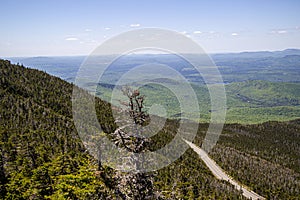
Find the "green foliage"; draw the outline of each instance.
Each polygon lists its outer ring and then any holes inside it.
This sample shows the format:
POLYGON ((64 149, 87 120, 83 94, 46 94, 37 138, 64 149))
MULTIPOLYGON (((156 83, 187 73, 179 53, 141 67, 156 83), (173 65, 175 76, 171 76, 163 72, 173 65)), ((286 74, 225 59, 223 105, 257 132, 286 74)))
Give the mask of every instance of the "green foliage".
MULTIPOLYGON (((0 72, 1 76, 0 83, 0 114, 1 118, 0 125, 0 147, 1 199, 97 199, 107 197, 113 197, 113 190, 111 187, 111 181, 113 181, 113 171, 107 171, 105 177, 96 176, 96 167, 83 146, 72 121, 71 101, 72 85, 55 77, 48 75, 37 70, 26 69, 20 66, 12 65, 7 61, 0 61, 0 72)), ((107 103, 97 100, 98 110, 101 112, 107 108, 107 103)), ((109 112, 102 117, 102 125, 111 124, 109 117, 109 112)))
POLYGON ((243 102, 247 103, 253 107, 265 107, 288 106, 295 106, 300 105, 300 87, 299 83, 278 83, 262 81, 245 81, 247 82, 234 83, 230 84, 225 88, 227 88, 227 92, 232 98, 236 97, 235 98, 243 102))
MULTIPOLYGON (((105 166, 96 166, 97 162, 89 156, 77 133, 72 119, 71 98, 73 85, 42 72, 11 64, 7 61, 0 60, 0 191, 0 199, 123 199, 119 193, 115 170, 105 166)), ((286 199, 299 197, 299 120, 288 122, 272 122, 256 125, 243 125, 233 124, 227 125, 220 139, 219 144, 210 155, 231 175, 242 183, 249 186, 259 193, 271 199, 276 198, 286 199)), ((240 192, 234 189, 229 183, 216 180, 194 152, 190 149, 176 161, 170 165, 153 173, 155 193, 158 199, 243 199, 240 192)), ((295 99, 299 97, 297 85, 286 85, 287 89, 283 93, 287 98, 272 101, 272 97, 263 95, 263 91, 254 92, 260 88, 267 91, 272 85, 264 82, 258 83, 250 82, 232 86, 233 95, 229 96, 229 100, 238 105, 247 112, 254 116, 255 112, 262 116, 270 109, 270 113, 274 111, 274 119, 279 111, 283 113, 283 120, 299 116, 295 99), (253 91, 241 89, 248 84, 252 85, 253 91), (244 101, 244 96, 256 100, 251 102, 244 101), (260 104, 267 105, 266 110, 261 110, 260 104), (233 92, 239 92, 239 97, 233 92)), ((107 136, 118 128, 113 119, 110 104, 96 98, 95 108, 100 125, 107 136)), ((160 148, 171 141, 175 135, 180 120, 167 120, 162 130, 151 138, 150 150, 155 150, 160 148)), ((205 135, 208 125, 201 123, 194 142, 200 145, 205 135)), ((203 105, 209 100, 200 94, 205 94, 206 88, 199 88, 199 100, 203 105)), ((280 84, 273 87, 274 95, 278 94, 283 88, 275 90, 280 84)), ((160 100, 149 97, 149 101, 158 101, 160 100)), ((240 111, 231 108, 235 115, 240 111)), ((206 110, 210 107, 205 105, 202 109, 206 110)), ((89 125, 86 130, 94 130, 89 125)), ((209 117, 209 110, 205 114, 209 117)))
POLYGON ((262 124, 250 125, 244 125, 234 124, 226 125, 224 130, 217 145, 211 153, 214 160, 232 176, 243 184, 249 187, 258 193, 270 199, 297 199, 300 194, 300 168, 299 164, 300 124, 300 120, 288 122, 267 122, 262 124))
POLYGON ((160 191, 162 195, 166 199, 233 199, 243 199, 245 198, 228 183, 216 180, 200 159, 196 153, 190 149, 185 152, 186 153, 173 163, 166 167, 160 170, 158 170, 155 182, 155 188, 160 191))
MULTIPOLYGON (((250 124, 261 123, 269 121, 285 121, 297 119, 300 115, 300 83, 284 83, 280 82, 276 83, 263 81, 245 81, 247 82, 233 83, 226 85, 225 86, 227 98, 227 108, 226 123, 233 123, 250 124)), ((200 110, 200 120, 199 118, 199 114, 194 108, 190 108, 187 113, 181 113, 181 109, 176 96, 168 89, 158 84, 150 84, 140 88, 140 91, 147 96, 147 100, 145 104, 146 109, 155 104, 160 104, 166 109, 168 118, 178 119, 182 116, 185 116, 195 121, 204 122, 210 122, 210 113, 211 113, 209 92, 206 86, 191 84, 197 96, 200 110)), ((110 101, 110 96, 114 87, 112 85, 104 84, 99 84, 97 88, 97 95, 105 100, 110 101)))
POLYGON ((46 197, 54 200, 59 199, 96 199, 95 193, 99 195, 98 196, 103 198, 108 196, 109 193, 105 185, 101 179, 97 178, 89 165, 82 165, 76 173, 70 173, 56 176, 54 179, 53 189, 53 193, 46 197))

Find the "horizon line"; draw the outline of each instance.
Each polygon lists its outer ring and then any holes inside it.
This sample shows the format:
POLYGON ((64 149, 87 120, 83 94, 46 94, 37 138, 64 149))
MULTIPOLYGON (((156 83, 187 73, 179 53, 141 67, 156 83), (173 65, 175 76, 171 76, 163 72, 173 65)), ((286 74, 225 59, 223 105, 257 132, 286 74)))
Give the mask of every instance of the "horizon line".
MULTIPOLYGON (((269 53, 286 51, 289 50, 300 50, 300 48, 284 48, 286 49, 276 50, 252 50, 236 51, 218 52, 212 52, 208 53, 204 52, 208 55, 228 54, 233 54, 250 53, 269 52, 269 53)), ((89 55, 80 54, 77 54, 73 55, 35 55, 17 56, 1 56, 0 58, 4 59, 9 58, 29 58, 48 57, 88 57, 89 55)), ((172 53, 131 53, 133 54, 128 54, 131 55, 169 55, 172 53)), ((103 56, 109 56, 109 54, 103 54, 103 56)), ((188 53, 180 53, 183 54, 190 54, 188 53)))

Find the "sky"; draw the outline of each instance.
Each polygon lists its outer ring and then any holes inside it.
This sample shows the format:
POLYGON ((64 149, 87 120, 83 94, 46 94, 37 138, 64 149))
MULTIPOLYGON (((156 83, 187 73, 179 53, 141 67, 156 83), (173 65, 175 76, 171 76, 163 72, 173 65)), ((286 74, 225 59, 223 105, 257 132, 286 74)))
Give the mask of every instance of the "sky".
POLYGON ((58 0, 1 0, 0 22, 1 26, 0 35, 0 57, 39 56, 59 56, 88 55, 105 40, 124 32, 135 29, 151 27, 163 28, 180 32, 195 41, 208 53, 238 52, 247 51, 281 50, 289 48, 300 48, 300 0, 294 0, 174 0, 58 0))

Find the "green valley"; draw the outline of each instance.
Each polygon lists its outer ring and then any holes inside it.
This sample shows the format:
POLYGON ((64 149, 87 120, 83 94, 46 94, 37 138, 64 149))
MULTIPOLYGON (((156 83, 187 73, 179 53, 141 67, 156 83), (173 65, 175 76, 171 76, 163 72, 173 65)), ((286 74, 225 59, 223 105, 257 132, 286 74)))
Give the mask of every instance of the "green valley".
MULTIPOLYGON (((227 110, 226 123, 234 123, 251 124, 260 123, 268 121, 286 121, 296 119, 300 116, 300 83, 266 82, 268 81, 246 81, 227 84, 225 85, 227 100, 227 110)), ((175 95, 168 89, 158 84, 149 84, 139 88, 147 97, 147 106, 149 107, 154 104, 160 104, 165 107, 169 118, 176 118, 180 117, 180 105, 175 95)), ((210 97, 208 89, 205 85, 201 85, 191 84, 197 96, 200 109, 200 119, 194 117, 194 121, 207 122, 210 120, 210 97)), ((117 90, 122 87, 106 84, 97 84, 96 95, 107 101, 111 101, 110 97, 114 88, 117 90)), ((197 115, 199 113, 193 113, 192 109, 190 113, 185 113, 192 117, 197 115)))

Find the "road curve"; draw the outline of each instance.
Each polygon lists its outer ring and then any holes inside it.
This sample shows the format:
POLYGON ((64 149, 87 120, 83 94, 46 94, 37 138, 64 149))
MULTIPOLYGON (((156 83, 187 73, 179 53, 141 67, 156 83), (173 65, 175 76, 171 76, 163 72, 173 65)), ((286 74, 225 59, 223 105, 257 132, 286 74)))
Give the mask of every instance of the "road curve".
POLYGON ((243 193, 243 197, 244 196, 249 199, 256 200, 261 200, 265 199, 265 198, 254 192, 247 189, 228 176, 222 169, 222 168, 215 163, 208 155, 205 151, 194 144, 188 141, 183 139, 200 157, 206 165, 211 171, 216 178, 221 180, 225 180, 234 185, 236 189, 240 190, 241 189, 243 193))

